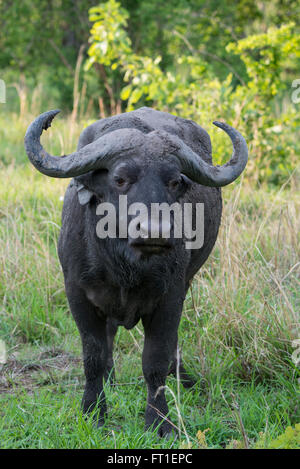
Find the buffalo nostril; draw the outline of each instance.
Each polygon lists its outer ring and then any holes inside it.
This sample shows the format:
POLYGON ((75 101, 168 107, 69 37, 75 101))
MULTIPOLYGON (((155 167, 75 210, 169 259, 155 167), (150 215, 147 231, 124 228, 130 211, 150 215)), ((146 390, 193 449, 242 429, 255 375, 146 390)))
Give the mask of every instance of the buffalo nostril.
POLYGON ((171 222, 168 220, 159 220, 155 217, 150 217, 152 218, 144 219, 137 223, 135 228, 141 238, 148 239, 155 239, 159 238, 163 239, 167 239, 171 238, 172 226, 171 222))
POLYGON ((171 237, 171 233, 172 227, 170 221, 166 220, 162 220, 160 224, 160 229, 161 237, 164 238, 169 238, 171 237))
POLYGON ((171 225, 169 221, 167 220, 160 220, 158 221, 154 219, 155 220, 151 220, 150 228, 151 238, 160 238, 169 239, 171 236, 171 225))
POLYGON ((144 238, 148 238, 149 236, 149 224, 147 220, 143 220, 142 222, 138 224, 138 228, 137 228, 140 232, 141 237, 144 238))

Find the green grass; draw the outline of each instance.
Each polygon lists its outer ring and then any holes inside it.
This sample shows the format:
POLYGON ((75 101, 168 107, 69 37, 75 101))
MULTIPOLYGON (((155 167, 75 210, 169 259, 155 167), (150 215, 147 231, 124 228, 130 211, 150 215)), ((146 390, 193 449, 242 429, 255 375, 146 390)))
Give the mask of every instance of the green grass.
MULTIPOLYGON (((0 448, 176 448, 189 445, 199 447, 197 432, 206 430, 206 443, 209 448, 223 448, 234 440, 242 440, 242 425, 251 447, 259 440, 261 431, 271 440, 283 433, 286 427, 300 422, 298 370, 292 359, 292 340, 300 337, 299 324, 299 202, 296 196, 297 180, 295 174, 286 186, 280 189, 254 189, 249 181, 224 189, 224 215, 217 244, 208 262, 196 277, 187 297, 179 334, 184 361, 191 373, 198 377, 198 384, 191 390, 184 390, 174 378, 168 378, 166 395, 170 405, 170 417, 181 433, 176 441, 160 440, 155 433, 144 432, 143 414, 145 409, 146 391, 141 368, 141 354, 143 345, 142 328, 140 324, 131 331, 120 330, 116 338, 115 353, 117 378, 115 387, 106 387, 109 414, 105 426, 97 430, 81 416, 80 403, 84 384, 79 334, 68 309, 56 248, 63 194, 68 181, 51 179, 40 174, 25 161, 20 134, 24 135, 26 123, 15 120, 15 132, 2 136, 0 151, 0 263, 0 338, 7 345, 7 360, 0 372, 0 448)), ((73 150, 80 126, 76 124, 70 133, 68 120, 61 120, 55 130, 43 139, 48 150, 62 153, 73 150)), ((0 127, 3 133, 3 123, 0 115, 0 127)))
MULTIPOLYGON (((31 383, 27 382, 23 385, 12 387, 9 392, 2 397, 1 413, 5 412, 5 417, 0 422, 1 448, 163 448, 183 446, 187 439, 183 431, 180 440, 174 441, 159 440, 155 433, 143 432, 143 416, 146 395, 142 377, 136 372, 132 372, 133 364, 139 368, 136 358, 126 359, 125 370, 119 370, 118 386, 111 388, 107 387, 106 391, 109 415, 105 427, 98 430, 94 428, 91 421, 86 421, 82 416, 79 405, 83 382, 78 364, 72 362, 72 369, 65 371, 31 371, 31 383)), ((222 448, 232 439, 241 440, 240 428, 230 406, 232 391, 240 403, 240 412, 250 443, 258 440, 260 431, 268 430, 268 434, 272 437, 277 435, 293 419, 289 414, 288 407, 296 406, 297 400, 290 391, 284 393, 281 387, 238 383, 230 380, 221 384, 215 383, 204 391, 198 386, 192 391, 181 391, 180 402, 180 414, 193 447, 197 448, 196 435, 197 431, 209 428, 206 434, 207 445, 211 448, 222 448)), ((180 425, 171 394, 167 393, 171 406, 170 415, 175 425, 180 425)), ((169 379, 168 385, 176 395, 176 379, 169 379)))

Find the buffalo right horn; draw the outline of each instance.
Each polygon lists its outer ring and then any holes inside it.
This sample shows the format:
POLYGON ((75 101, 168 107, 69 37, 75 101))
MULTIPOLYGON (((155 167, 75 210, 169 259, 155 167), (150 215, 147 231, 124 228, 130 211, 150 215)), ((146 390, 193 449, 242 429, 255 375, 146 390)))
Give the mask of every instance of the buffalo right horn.
POLYGON ((53 156, 45 151, 40 142, 40 137, 43 131, 49 128, 53 119, 60 111, 54 110, 43 113, 32 122, 28 128, 24 140, 26 152, 32 164, 42 173, 50 177, 63 178, 69 178, 78 176, 97 169, 109 169, 112 163, 124 153, 137 148, 143 144, 144 134, 136 129, 121 129, 113 131, 103 136, 73 153, 61 157, 53 156))

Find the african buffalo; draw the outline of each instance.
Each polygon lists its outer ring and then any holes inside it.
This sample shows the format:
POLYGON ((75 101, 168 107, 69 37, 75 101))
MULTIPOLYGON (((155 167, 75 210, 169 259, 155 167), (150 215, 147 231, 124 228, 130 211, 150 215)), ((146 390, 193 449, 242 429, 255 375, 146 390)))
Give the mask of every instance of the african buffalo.
MULTIPOLYGON (((212 165, 210 136, 195 122, 144 107, 137 110, 97 121, 82 132, 76 152, 62 157, 51 156, 41 147, 40 136, 51 124, 58 111, 45 112, 30 125, 25 136, 25 148, 31 163, 45 175, 58 178, 72 178, 65 195, 58 251, 64 275, 66 292, 71 311, 81 335, 86 383, 82 402, 84 413, 98 408, 96 422, 101 426, 106 412, 103 379, 113 375, 113 341, 119 324, 130 330, 141 320, 144 328, 145 339, 142 359, 143 371, 148 390, 148 397, 145 417, 146 427, 157 427, 161 436, 169 435, 173 425, 164 417, 169 413, 163 387, 168 374, 177 370, 185 386, 190 387, 194 382, 187 374, 181 362, 177 362, 177 334, 184 300, 192 278, 207 259, 216 241, 222 213, 221 187, 233 182, 245 168, 248 156, 246 142, 240 133, 225 123, 214 122, 231 137, 234 151, 230 161, 221 167, 212 165), (120 235, 119 223, 124 214, 119 204, 121 194, 127 198, 125 208, 141 202, 147 209, 154 204, 176 204, 182 207, 189 203, 193 209, 190 228, 195 227, 196 205, 204 204, 203 246, 194 249, 187 249, 184 236, 176 238, 173 211, 168 221, 140 217, 135 227, 138 236, 120 235), (96 226, 100 220, 98 208, 103 203, 109 203, 116 211, 116 236, 100 237, 96 226), (152 236, 152 227, 156 229, 156 236, 152 236)), ((127 224, 134 219, 128 213, 127 224)))

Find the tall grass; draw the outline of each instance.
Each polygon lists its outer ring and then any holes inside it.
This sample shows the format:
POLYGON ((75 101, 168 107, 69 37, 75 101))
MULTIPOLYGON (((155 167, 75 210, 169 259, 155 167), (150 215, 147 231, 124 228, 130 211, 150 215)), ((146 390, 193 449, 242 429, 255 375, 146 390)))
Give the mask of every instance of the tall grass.
MULTIPOLYGON (((198 361, 204 376, 210 375, 211 367, 220 363, 219 375, 233 372, 243 380, 250 380, 254 377, 258 380, 274 379, 278 372, 291 379, 297 368, 291 363, 291 341, 299 336, 299 244, 297 238, 299 231, 299 202, 291 192, 282 190, 267 192, 259 189, 254 193, 249 185, 243 184, 234 188, 225 200, 223 221, 215 250, 209 261, 200 271, 196 277, 191 292, 191 298, 186 307, 186 316, 197 331, 198 353, 198 361), (206 356, 216 356, 216 360, 208 366, 206 356)), ((188 342, 188 327, 185 336, 188 342)))

